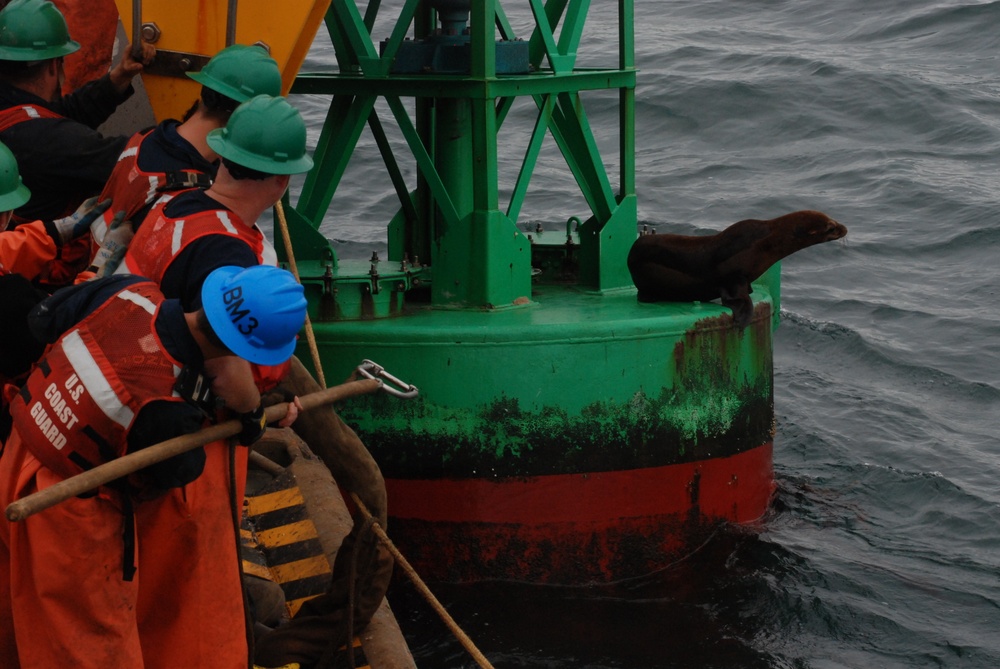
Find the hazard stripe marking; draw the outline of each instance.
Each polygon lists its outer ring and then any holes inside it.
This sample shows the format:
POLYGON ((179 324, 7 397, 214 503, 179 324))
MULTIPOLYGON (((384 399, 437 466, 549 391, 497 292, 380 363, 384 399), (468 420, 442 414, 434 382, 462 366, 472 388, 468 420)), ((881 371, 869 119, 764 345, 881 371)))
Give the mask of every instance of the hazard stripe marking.
POLYGON ((245 574, 255 576, 268 581, 274 581, 270 571, 266 565, 252 563, 244 560, 243 565, 243 570, 245 574))
POLYGON ((292 480, 285 482, 292 487, 247 497, 241 535, 244 539, 242 554, 245 571, 279 583, 285 593, 286 607, 290 615, 294 615, 305 601, 325 592, 329 584, 332 572, 316 528, 308 517, 303 496, 292 480))
POLYGON ((252 497, 247 497, 247 514, 252 517, 259 516, 268 512, 283 509, 294 506, 300 506, 304 504, 304 500, 298 488, 294 488, 281 490, 274 492, 252 497))
POLYGON ((277 582, 284 583, 309 577, 331 573, 329 563, 324 555, 319 555, 284 564, 271 565, 271 570, 274 575, 277 582))
POLYGON ((271 548, 276 548, 311 539, 318 539, 317 530, 311 521, 303 520, 275 528, 257 531, 257 540, 262 544, 271 548))
MULTIPOLYGON (((244 572, 279 583, 284 592, 288 614, 294 617, 305 602, 326 591, 333 574, 314 525, 307 515, 304 499, 298 488, 289 480, 289 488, 246 497, 241 527, 242 553, 244 572)), ((356 668, 371 669, 358 636, 353 641, 356 668)), ((346 645, 337 651, 335 662, 338 667, 345 664, 346 645)))

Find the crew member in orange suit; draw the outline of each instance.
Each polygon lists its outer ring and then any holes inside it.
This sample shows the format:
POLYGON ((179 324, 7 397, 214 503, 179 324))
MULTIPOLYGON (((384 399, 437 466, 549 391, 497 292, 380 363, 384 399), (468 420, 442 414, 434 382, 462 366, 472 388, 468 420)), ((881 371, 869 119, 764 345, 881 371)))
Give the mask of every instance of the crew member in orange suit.
POLYGON ((10 224, 15 209, 30 198, 30 190, 23 184, 15 157, 6 145, 0 143, 0 274, 19 274, 30 280, 38 278, 48 263, 57 257, 62 246, 89 232, 93 222, 104 214, 110 204, 110 199, 99 203, 96 197, 88 199, 70 216, 50 221, 35 221, 23 224, 11 229, 10 224))
MULTIPOLYGON (((37 337, 51 345, 10 405, 13 427, 0 458, 0 504, 6 505, 98 464, 176 436, 198 431, 220 412, 241 417, 244 431, 231 443, 217 442, 152 466, 87 495, 76 497, 15 523, 0 519, 0 666, 9 669, 74 669, 211 667, 219 669, 247 669, 249 649, 238 560, 239 512, 243 499, 248 448, 264 432, 264 413, 247 361, 273 365, 290 358, 307 310, 302 288, 289 272, 275 267, 220 267, 204 281, 200 310, 185 312, 178 300, 166 299, 154 283, 138 276, 118 276, 86 282, 59 291, 32 310, 29 320, 37 337)), ((299 405, 293 402, 282 426, 295 419, 299 405)))
POLYGON ((209 60, 202 69, 186 75, 202 85, 200 97, 182 120, 166 119, 154 128, 141 131, 131 137, 98 199, 111 199, 113 205, 93 230, 94 252, 101 243, 114 215, 121 211, 134 228, 139 226, 154 203, 162 194, 194 187, 208 188, 214 179, 219 157, 207 144, 206 137, 212 130, 224 127, 237 106, 255 95, 280 95, 282 87, 281 74, 276 61, 262 47, 234 44, 223 49, 209 60))

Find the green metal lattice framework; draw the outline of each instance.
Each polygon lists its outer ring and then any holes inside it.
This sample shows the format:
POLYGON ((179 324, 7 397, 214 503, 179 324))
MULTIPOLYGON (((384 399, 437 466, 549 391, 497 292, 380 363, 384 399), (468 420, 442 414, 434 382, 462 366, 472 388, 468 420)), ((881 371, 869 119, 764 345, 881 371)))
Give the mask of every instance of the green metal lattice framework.
POLYGON ((603 291, 632 287, 624 260, 636 234, 634 106, 633 0, 618 0, 618 67, 610 69, 576 67, 590 0, 527 0, 535 24, 528 41, 531 70, 527 74, 497 75, 496 40, 518 40, 499 0, 473 0, 468 25, 470 56, 467 74, 393 74, 393 62, 405 38, 422 39, 434 34, 437 12, 421 0, 406 0, 381 51, 371 37, 381 2, 370 1, 363 16, 353 0, 333 0, 325 21, 336 53, 340 72, 300 74, 291 92, 333 96, 314 156, 316 162, 288 219, 299 263, 320 262, 337 271, 337 257, 319 230, 366 124, 378 147, 402 206, 388 227, 390 260, 418 257, 429 268, 432 306, 450 308, 499 308, 526 302, 531 294, 532 244, 516 226, 545 137, 551 134, 592 213, 579 229, 577 282, 586 290, 603 291), (500 208, 497 147, 507 115, 518 96, 531 96, 538 111, 506 211, 500 208), (619 100, 619 183, 616 191, 606 170, 580 92, 617 89, 619 100), (417 188, 409 191, 375 105, 379 98, 384 99, 417 167, 417 188), (404 101, 412 98, 412 117, 404 101))

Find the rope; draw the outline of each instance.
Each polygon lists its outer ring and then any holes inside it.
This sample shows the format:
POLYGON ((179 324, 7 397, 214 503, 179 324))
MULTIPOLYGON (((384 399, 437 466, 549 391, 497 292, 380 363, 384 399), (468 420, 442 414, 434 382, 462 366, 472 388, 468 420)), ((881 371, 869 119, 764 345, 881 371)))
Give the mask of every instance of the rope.
POLYGON ((470 654, 480 667, 484 669, 493 669, 493 666, 458 625, 426 585, 407 560, 399 551, 387 535, 384 530, 372 516, 356 493, 351 492, 350 496, 367 522, 371 524, 371 528, 390 552, 417 589, 438 615, 461 644, 470 654))
MULTIPOLYGON (((281 233, 290 268, 296 280, 301 283, 287 222, 282 202, 278 200, 275 205, 281 233)), ((305 328, 306 336, 318 382, 323 389, 327 387, 313 328, 307 312, 305 319, 305 328)))

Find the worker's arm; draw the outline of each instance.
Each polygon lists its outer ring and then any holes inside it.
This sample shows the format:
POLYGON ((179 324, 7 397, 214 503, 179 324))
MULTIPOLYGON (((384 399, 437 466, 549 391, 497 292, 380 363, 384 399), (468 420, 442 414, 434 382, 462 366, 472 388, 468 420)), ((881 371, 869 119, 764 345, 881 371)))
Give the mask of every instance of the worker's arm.
POLYGON ((0 265, 5 273, 19 274, 30 280, 35 280, 48 264, 57 257, 58 247, 42 221, 36 221, 31 223, 23 224, 12 230, 0 232, 0 265))
MULTIPOLYGON (((199 409, 185 402, 155 400, 145 405, 137 415, 129 434, 127 450, 131 453, 172 438, 196 432, 206 425, 205 416, 199 409)), ((159 490, 183 486, 194 481, 203 471, 206 458, 204 448, 196 448, 145 468, 138 473, 139 480, 150 487, 143 486, 145 494, 155 494, 159 490)))

